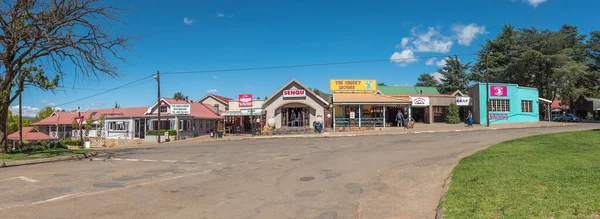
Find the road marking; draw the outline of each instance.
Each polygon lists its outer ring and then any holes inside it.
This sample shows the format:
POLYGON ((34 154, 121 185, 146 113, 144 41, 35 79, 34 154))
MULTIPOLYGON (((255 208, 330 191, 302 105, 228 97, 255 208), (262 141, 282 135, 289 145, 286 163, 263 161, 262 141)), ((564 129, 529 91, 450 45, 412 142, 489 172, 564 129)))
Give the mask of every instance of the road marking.
POLYGON ((263 160, 258 160, 254 162, 260 162, 258 163, 262 162, 270 160, 271 159, 261 159, 263 160))
POLYGON ((283 159, 288 157, 290 156, 284 156, 280 157, 274 158, 276 160, 283 159))
POLYGON ((423 132, 412 132, 415 134, 421 134, 423 132))
POLYGON ((123 160, 124 159, 118 158, 111 158, 114 160, 119 161, 123 160))
POLYGON ((219 165, 224 163, 221 162, 216 163, 210 164, 210 166, 214 166, 219 165))
POLYGON ((154 160, 144 159, 140 161, 147 162, 155 162, 158 160, 154 160))
POLYGON ((10 179, 18 179, 33 183, 38 182, 40 181, 34 179, 28 178, 24 176, 20 176, 18 177, 14 177, 10 179))
POLYGON ((173 163, 178 162, 175 160, 162 160, 162 162, 173 163))
POLYGON ((123 159, 126 161, 139 161, 139 159, 123 159))

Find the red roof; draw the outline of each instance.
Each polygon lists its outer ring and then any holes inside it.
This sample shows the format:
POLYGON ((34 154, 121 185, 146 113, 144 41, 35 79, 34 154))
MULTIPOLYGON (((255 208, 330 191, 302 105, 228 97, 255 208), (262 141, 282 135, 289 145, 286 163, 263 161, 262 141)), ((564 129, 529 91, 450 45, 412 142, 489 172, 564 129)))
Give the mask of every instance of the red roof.
POLYGON ((187 104, 188 102, 184 100, 178 100, 171 98, 161 98, 169 104, 187 104))
POLYGON ((554 100, 551 105, 551 108, 554 109, 569 109, 569 106, 565 104, 563 104, 561 100, 554 100), (562 107, 564 106, 565 108, 562 107))
MULTIPOLYGON (((103 116, 137 116, 144 115, 148 108, 146 107, 136 107, 134 108, 116 108, 106 109, 88 110, 81 113, 82 116, 86 119, 91 116, 93 120, 96 120, 103 116)), ((68 125, 73 123, 74 119, 80 115, 76 112, 55 112, 53 115, 31 125, 68 125)))
MULTIPOLYGON (((34 140, 54 140, 55 138, 38 131, 38 130, 32 127, 24 127, 23 126, 22 131, 23 140, 31 141, 34 140)), ((19 131, 18 131, 14 133, 13 133, 6 137, 10 140, 19 140, 19 131)))
POLYGON ((213 106, 207 104, 197 103, 190 103, 191 105, 191 115, 198 118, 220 119, 224 118, 214 112, 213 106))
POLYGON ((234 99, 226 97, 213 94, 208 94, 208 95, 197 101, 200 102, 201 104, 201 102, 209 97, 212 97, 218 100, 223 102, 228 105, 229 101, 234 99))

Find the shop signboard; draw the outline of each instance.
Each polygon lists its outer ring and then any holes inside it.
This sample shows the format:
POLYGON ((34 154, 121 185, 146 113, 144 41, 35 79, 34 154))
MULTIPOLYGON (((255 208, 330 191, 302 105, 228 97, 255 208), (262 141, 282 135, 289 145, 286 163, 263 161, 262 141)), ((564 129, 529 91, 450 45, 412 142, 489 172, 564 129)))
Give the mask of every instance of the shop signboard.
POLYGON ((456 97, 456 105, 461 106, 469 106, 470 104, 470 97, 456 97))
POLYGON ((171 114, 181 115, 185 115, 190 114, 190 104, 171 104, 171 114))
POLYGON ((306 90, 300 89, 291 89, 289 90, 284 90, 283 93, 283 97, 306 97, 306 90))
POLYGON ((507 120, 508 118, 508 114, 490 114, 490 120, 507 120))
POLYGON ((351 112, 350 113, 350 118, 353 119, 355 118, 355 112, 353 111, 351 112))
POLYGON ((333 79, 331 80, 330 81, 330 90, 333 91, 376 91, 377 84, 376 80, 355 80, 337 79, 333 79))
POLYGON ((491 96, 493 96, 506 97, 508 92, 506 86, 490 86, 490 92, 491 96))
POLYGON ((240 110, 240 114, 243 116, 257 115, 261 115, 262 111, 262 109, 243 109, 245 110, 240 110))
POLYGON ((252 99, 252 94, 239 94, 238 99, 238 106, 241 107, 252 107, 253 104, 252 99))
POLYGON ((410 97, 412 104, 412 106, 429 106, 429 97, 410 97))

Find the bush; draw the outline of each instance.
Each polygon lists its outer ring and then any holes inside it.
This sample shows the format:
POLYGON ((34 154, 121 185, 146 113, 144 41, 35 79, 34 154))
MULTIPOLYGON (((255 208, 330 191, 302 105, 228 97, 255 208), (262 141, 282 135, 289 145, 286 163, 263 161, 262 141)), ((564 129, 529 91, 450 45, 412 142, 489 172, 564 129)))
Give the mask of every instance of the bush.
MULTIPOLYGON (((169 136, 175 136, 177 134, 176 130, 161 130, 160 135, 164 135, 165 132, 168 132, 169 134, 169 136)), ((158 133, 158 131, 156 130, 147 130, 146 133, 146 135, 157 135, 158 133)))
POLYGON ((446 118, 447 123, 452 124, 456 124, 460 123, 459 108, 456 104, 450 104, 446 118))
POLYGON ((62 145, 76 146, 80 146, 82 145, 82 141, 81 140, 77 140, 65 139, 67 140, 63 140, 62 145))

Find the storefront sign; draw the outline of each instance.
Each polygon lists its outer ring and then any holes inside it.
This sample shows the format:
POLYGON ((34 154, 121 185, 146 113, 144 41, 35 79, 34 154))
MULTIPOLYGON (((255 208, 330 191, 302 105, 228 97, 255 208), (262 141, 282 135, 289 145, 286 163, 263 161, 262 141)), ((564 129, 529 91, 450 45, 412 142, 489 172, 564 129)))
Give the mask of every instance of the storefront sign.
POLYGON ((330 90, 333 91, 375 91, 376 89, 376 80, 341 80, 334 79, 330 80, 330 90))
POLYGON ((190 114, 190 104, 171 104, 171 114, 184 115, 190 114))
POLYGON ((306 95, 306 90, 294 89, 290 89, 292 90, 284 90, 283 93, 283 97, 305 97, 306 95))
POLYGON ((355 118, 355 112, 353 111, 351 112, 350 113, 350 118, 353 119, 355 118))
POLYGON ((490 120, 507 120, 508 118, 508 114, 490 114, 490 120))
POLYGON ((412 106, 429 106, 429 97, 410 97, 410 98, 412 102, 412 106))
POLYGON ((456 97, 456 105, 461 106, 468 106, 470 103, 470 97, 456 97))
POLYGON ((506 86, 490 86, 490 92, 491 96, 500 96, 504 97, 507 96, 508 91, 506 86))
POLYGON ((254 115, 261 115, 262 111, 262 109, 255 109, 249 110, 251 109, 244 109, 246 110, 241 110, 241 115, 245 116, 254 115))
POLYGON ((252 94, 239 94, 238 99, 238 106, 241 107, 252 107, 253 104, 252 99, 252 94))

